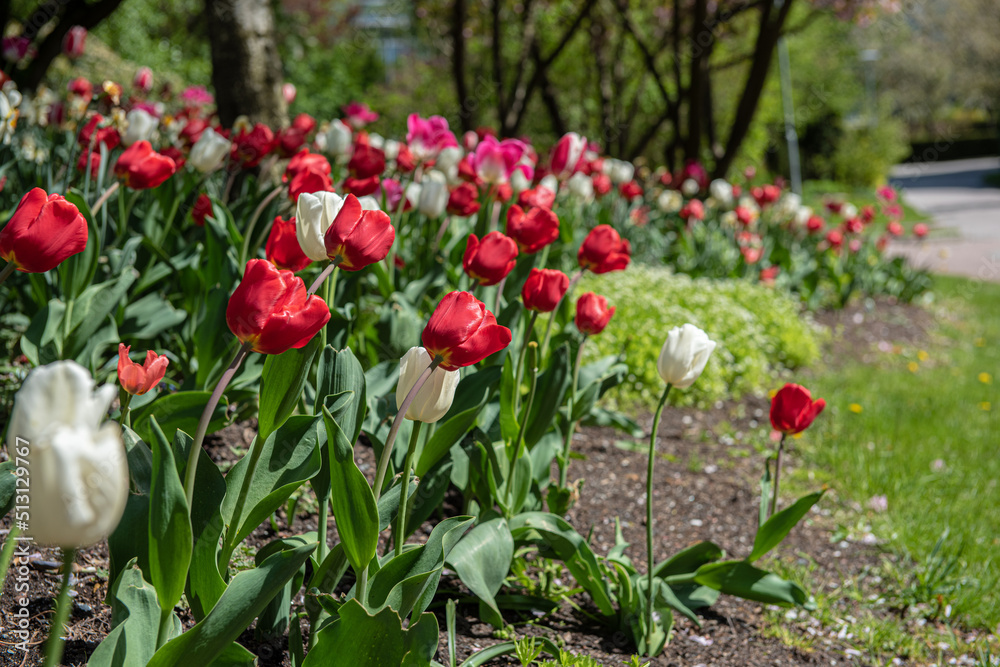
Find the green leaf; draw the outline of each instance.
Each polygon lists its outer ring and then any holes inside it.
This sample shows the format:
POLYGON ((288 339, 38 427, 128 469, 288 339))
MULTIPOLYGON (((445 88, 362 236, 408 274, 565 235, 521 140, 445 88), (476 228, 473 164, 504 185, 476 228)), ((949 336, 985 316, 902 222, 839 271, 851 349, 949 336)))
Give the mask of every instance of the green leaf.
POLYGON ((172 610, 179 601, 183 593, 192 551, 193 542, 192 529, 183 485, 178 475, 170 443, 160 429, 155 417, 151 417, 151 425, 154 435, 152 442, 153 474, 150 492, 149 519, 148 525, 150 574, 162 611, 172 610))
POLYGON ((562 518, 552 514, 541 512, 527 512, 515 516, 510 521, 510 528, 516 544, 531 543, 539 547, 541 556, 555 558, 563 561, 576 579, 588 592, 601 613, 607 616, 615 615, 615 609, 608 592, 604 574, 595 556, 583 536, 578 533, 562 518))
POLYGON ((353 392, 353 410, 345 410, 341 416, 334 412, 337 422, 351 444, 357 442, 367 409, 366 377, 360 363, 349 348, 339 351, 328 345, 322 350, 317 373, 316 414, 320 414, 320 405, 326 402, 327 397, 345 392, 353 392))
POLYGON ((14 498, 16 494, 16 479, 15 472, 16 466, 14 460, 10 460, 0 463, 0 518, 3 518, 12 508, 14 504, 14 498))
POLYGON ((258 419, 258 437, 265 439, 291 415, 299 400, 304 385, 319 347, 319 337, 314 337, 308 344, 299 349, 290 349, 279 355, 267 355, 261 380, 258 419))
POLYGON ((710 541, 702 541, 684 549, 654 567, 654 577, 664 578, 677 575, 686 575, 694 572, 704 564, 716 561, 724 556, 724 551, 717 545, 710 541))
POLYGON ((226 651, 271 600, 298 571, 315 548, 315 543, 289 550, 281 551, 265 560, 259 567, 241 572, 234 577, 218 602, 208 615, 191 629, 163 645, 148 663, 148 667, 177 667, 200 663, 209 665, 226 651))
POLYGON ((112 612, 112 629, 89 658, 88 667, 124 667, 134 665, 146 665, 152 657, 155 650, 160 618, 160 608, 157 601, 157 591, 143 579, 141 571, 134 561, 128 564, 114 582, 109 595, 112 612))
POLYGON ((116 278, 96 285, 89 285, 74 302, 70 322, 71 332, 63 344, 64 358, 76 358, 87 345, 91 338, 105 323, 109 315, 119 307, 125 299, 127 291, 138 275, 136 271, 130 267, 116 278))
POLYGON ((755 537, 752 551, 746 561, 750 562, 756 561, 780 543, 792 529, 820 499, 825 494, 825 489, 805 496, 792 505, 776 513, 759 528, 755 537))
POLYGON ((473 517, 461 516, 447 519, 436 525, 425 544, 408 550, 384 563, 379 571, 370 579, 369 586, 368 604, 370 609, 379 609, 386 606, 394 608, 404 619, 414 609, 418 614, 422 612, 421 603, 429 603, 436 588, 445 560, 465 531, 474 521, 473 517))
POLYGON ((330 460, 331 486, 331 502, 339 534, 349 562, 356 573, 363 572, 375 555, 379 531, 379 518, 378 509, 372 490, 363 474, 358 468, 353 455, 353 447, 327 408, 323 405, 323 417, 326 427, 330 460))
POLYGON ((811 608, 811 600, 806 591, 796 584, 771 573, 756 568, 745 561, 725 561, 707 564, 699 568, 694 579, 696 583, 704 585, 724 593, 760 602, 783 605, 796 605, 811 608))
MULTIPOLYGON (((231 470, 226 477, 227 492, 222 507, 222 515, 226 524, 239 527, 233 536, 233 544, 238 544, 283 504, 300 485, 318 472, 320 468, 318 444, 322 435, 321 431, 322 417, 292 416, 266 439, 240 516, 234 516, 236 501, 250 462, 250 455, 245 456, 231 470)), ((253 448, 259 443, 255 440, 253 448)))
POLYGON ((568 345, 563 345, 551 355, 548 367, 538 376, 536 391, 525 430, 525 443, 528 448, 532 448, 552 426, 556 415, 562 404, 572 380, 572 361, 568 345))
POLYGON ((454 547, 445 562, 456 572, 463 583, 497 615, 493 620, 503 624, 495 598, 509 572, 514 550, 514 542, 506 520, 502 517, 498 516, 482 522, 465 535, 454 547))
POLYGON ((123 340, 152 340, 162 333, 178 327, 187 317, 187 312, 177 309, 158 293, 151 293, 135 301, 130 302, 125 308, 123 322, 118 330, 123 340))
POLYGON ((404 631, 400 615, 386 607, 371 615, 357 600, 352 598, 340 607, 338 619, 331 625, 320 631, 315 648, 308 653, 302 667, 386 667, 398 665, 402 667, 428 667, 436 652, 439 632, 436 617, 429 613, 422 615, 404 631))
POLYGON ((415 468, 415 474, 421 478, 428 471, 473 427, 480 412, 483 404, 479 404, 460 413, 441 423, 424 445, 415 468))
MULTIPOLYGON (((159 396, 156 400, 133 412, 132 421, 134 431, 145 441, 150 443, 153 435, 149 419, 155 414, 164 434, 170 437, 178 429, 193 434, 197 429, 198 423, 210 396, 210 392, 184 391, 159 396)), ((223 397, 213 414, 207 432, 212 433, 225 426, 228 403, 223 397)))
POLYGON ((505 442, 512 444, 517 437, 519 430, 518 416, 514 412, 514 400, 515 392, 519 390, 515 385, 514 362, 509 354, 505 355, 500 386, 500 413, 499 417, 502 437, 505 442))
POLYGON ((226 589, 226 583, 219 571, 218 558, 220 547, 220 538, 224 529, 222 510, 227 488, 222 473, 206 452, 202 449, 196 474, 191 515, 194 544, 190 565, 186 598, 196 622, 202 620, 216 604, 226 589))
POLYGON ((100 252, 100 247, 103 241, 94 222, 90 207, 80 194, 71 190, 65 196, 67 201, 75 205, 86 220, 88 229, 88 238, 85 250, 66 259, 58 266, 59 284, 68 298, 77 298, 92 281, 97 269, 100 252))

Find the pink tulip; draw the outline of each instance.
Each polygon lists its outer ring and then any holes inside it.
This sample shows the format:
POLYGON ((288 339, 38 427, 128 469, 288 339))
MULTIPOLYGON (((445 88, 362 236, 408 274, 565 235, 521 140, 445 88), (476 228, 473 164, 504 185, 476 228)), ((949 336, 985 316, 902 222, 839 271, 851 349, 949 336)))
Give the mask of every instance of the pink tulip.
POLYGON ((282 95, 287 105, 291 105, 297 97, 297 90, 294 84, 289 82, 287 82, 282 85, 282 95))
POLYGON ((512 173, 518 168, 522 168, 529 179, 533 176, 533 168, 518 164, 524 156, 528 148, 522 141, 515 139, 506 139, 500 142, 494 137, 488 135, 481 140, 474 151, 470 156, 470 162, 478 177, 488 184, 503 184, 508 182, 512 173))
POLYGON ((457 147, 457 142, 454 135, 450 130, 446 119, 440 116, 435 116, 425 119, 414 113, 409 116, 407 120, 408 131, 406 138, 409 149, 414 158, 419 162, 424 162, 436 158, 440 151, 448 147, 457 147))
POLYGON ((573 131, 564 135, 557 143, 552 152, 551 163, 551 172, 558 178, 562 179, 567 178, 579 169, 587 144, 587 139, 573 131))
POLYGON ((148 67, 140 67, 137 71, 134 78, 133 83, 134 88, 144 93, 148 93, 152 90, 153 84, 153 75, 151 69, 148 67))
POLYGON ((84 51, 85 42, 87 35, 87 29, 81 26, 77 25, 70 28, 66 34, 63 41, 63 53, 72 59, 80 57, 84 51))
POLYGON ((349 125, 355 129, 360 129, 364 127, 368 124, 374 122, 379 119, 379 114, 371 110, 367 104, 353 101, 348 104, 343 106, 344 119, 349 125))

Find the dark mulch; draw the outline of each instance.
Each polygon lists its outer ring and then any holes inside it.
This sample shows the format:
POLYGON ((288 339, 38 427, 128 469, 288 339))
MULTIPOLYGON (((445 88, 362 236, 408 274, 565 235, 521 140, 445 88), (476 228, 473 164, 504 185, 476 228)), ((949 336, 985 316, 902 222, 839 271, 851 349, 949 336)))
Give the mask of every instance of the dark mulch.
MULTIPOLYGON (((767 427, 767 398, 750 398, 704 411, 668 408, 661 425, 654 494, 657 537, 654 548, 657 561, 699 540, 713 540, 735 558, 749 553, 756 519, 758 486, 764 455, 749 445, 767 427)), ((583 535, 592 530, 591 546, 598 555, 606 554, 614 543, 614 519, 619 516, 631 557, 640 571, 645 571, 645 454, 638 445, 621 446, 622 435, 609 429, 586 428, 574 438, 574 450, 583 456, 571 462, 570 479, 585 478, 580 501, 567 518, 583 535)), ((747 666, 865 663, 863 656, 845 657, 846 644, 826 635, 807 650, 792 647, 763 631, 768 624, 761 605, 724 596, 702 616, 701 628, 681 617, 665 654, 651 662, 657 667, 680 665, 747 666)), ((41 664, 41 646, 48 633, 52 606, 60 581, 57 550, 34 548, 27 574, 28 591, 14 594, 17 573, 12 569, 3 585, 0 603, 0 667, 41 664), (27 654, 13 645, 19 640, 11 634, 19 596, 28 597, 30 639, 27 654)), ((816 320, 832 329, 831 354, 863 359, 878 343, 916 344, 925 337, 933 320, 925 310, 883 301, 818 315, 816 320)), ((829 513, 839 502, 833 489, 805 522, 793 531, 774 557, 811 566, 815 586, 832 586, 876 564, 881 556, 875 546, 832 540, 835 528, 829 513)), ((584 595, 576 595, 552 615, 538 618, 508 615, 519 635, 544 635, 563 643, 568 651, 591 656, 608 667, 625 662, 632 653, 623 635, 596 623, 594 610, 584 595)), ((110 628, 110 609, 102 603, 107 591, 107 547, 103 543, 79 552, 75 575, 77 582, 64 665, 83 665, 110 628)), ((459 659, 499 641, 491 627, 478 621, 474 604, 458 608, 457 641, 459 659)), ((206 442, 210 455, 223 465, 237 461, 249 445, 257 428, 253 421, 230 426, 206 442)), ((275 537, 302 533, 317 528, 316 513, 304 506, 290 522, 281 509, 277 516, 278 533, 266 522, 248 538, 249 554, 275 537)), ((260 644, 249 629, 239 640, 258 655, 262 666, 289 665, 286 642, 260 644)), ((358 464, 370 479, 374 476, 375 457, 368 446, 357 447, 358 464)), ((442 630, 438 660, 447 660, 444 611, 436 608, 442 630)), ((442 586, 460 589, 460 583, 445 576, 442 586)), ((787 465, 792 473, 797 463, 793 446, 787 465)), ((331 518, 330 541, 336 541, 336 528, 331 518)), ((516 661, 500 659, 490 664, 513 665, 516 661)), ((646 428, 652 427, 649 414, 640 420, 646 428)))

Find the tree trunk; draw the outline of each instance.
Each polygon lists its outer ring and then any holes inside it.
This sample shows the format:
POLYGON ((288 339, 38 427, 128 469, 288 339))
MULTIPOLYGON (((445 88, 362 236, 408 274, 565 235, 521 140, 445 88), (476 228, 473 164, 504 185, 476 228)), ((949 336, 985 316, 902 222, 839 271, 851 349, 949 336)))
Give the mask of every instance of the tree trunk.
POLYGON ((459 118, 462 132, 470 131, 475 127, 474 116, 476 112, 477 101, 471 98, 468 91, 468 84, 466 76, 466 53, 464 32, 466 20, 466 0, 454 0, 451 29, 452 49, 452 69, 456 92, 460 107, 459 118))
POLYGON ((287 108, 281 91, 283 75, 275 39, 275 21, 269 0, 205 0, 210 39, 212 66, 212 79, 220 122, 228 128, 239 115, 246 115, 253 121, 279 127, 287 123, 287 108))

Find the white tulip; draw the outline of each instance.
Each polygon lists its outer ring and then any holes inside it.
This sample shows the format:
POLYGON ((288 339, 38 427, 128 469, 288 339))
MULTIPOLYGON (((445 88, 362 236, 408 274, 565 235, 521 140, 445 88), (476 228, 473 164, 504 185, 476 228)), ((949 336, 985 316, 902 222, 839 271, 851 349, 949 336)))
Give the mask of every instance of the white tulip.
POLYGON ((657 204, 660 210, 666 213, 677 213, 683 206, 683 197, 680 192, 670 189, 662 192, 657 199, 657 204))
POLYGON ((548 174, 542 178, 539 184, 540 186, 545 188, 554 193, 557 193, 559 188, 559 182, 557 178, 552 174, 548 174))
MULTIPOLYGON (((405 416, 409 419, 429 423, 436 422, 443 418, 451 408, 455 392, 460 379, 460 371, 445 371, 438 366, 418 391, 405 416)), ((401 407, 406 396, 432 361, 430 354, 422 347, 413 347, 408 350, 400 360, 400 374, 396 392, 396 401, 397 409, 401 407)))
POLYGON ((26 448, 27 467, 30 472, 27 533, 39 543, 67 548, 86 547, 106 538, 116 527, 125 509, 129 485, 127 461, 119 427, 114 422, 101 423, 117 391, 112 385, 105 385, 95 390, 95 383, 88 371, 74 361, 58 361, 32 370, 17 393, 8 429, 8 450, 12 456, 26 448))
POLYGON ((632 180, 634 175, 634 166, 632 163, 612 158, 606 158, 602 166, 602 171, 616 184, 620 184, 628 182, 632 180))
POLYGON ((358 198, 362 208, 362 210, 382 210, 377 199, 371 195, 367 195, 358 198))
POLYGON ((858 213, 858 210, 856 206, 850 203, 843 204, 841 211, 841 216, 846 219, 848 219, 856 217, 858 213))
POLYGON ((374 148, 382 150, 385 145, 386 139, 382 135, 372 132, 374 133, 369 133, 369 145, 374 148))
POLYGON ((158 125, 158 119, 153 116, 143 109, 133 109, 126 114, 127 128, 122 137, 122 144, 129 146, 139 141, 148 141, 158 125))
POLYGON ((680 327, 676 327, 670 330, 659 357, 657 365, 658 372, 664 381, 680 389, 689 388, 702 373, 712 352, 717 344, 710 340, 706 333, 692 324, 688 323, 680 327))
POLYGON ((322 191, 314 193, 303 193, 299 195, 296 208, 296 235, 303 253, 314 261, 322 261, 328 259, 325 243, 325 234, 340 211, 344 202, 344 198, 333 192, 322 191))
POLYGON ((232 148, 231 142, 211 128, 206 128, 197 141, 192 147, 186 164, 203 173, 207 173, 219 167, 232 148))
POLYGON ((801 197, 794 193, 786 192, 777 203, 776 207, 776 213, 783 218, 789 218, 793 217, 801 206, 801 197))
POLYGON ((683 181, 681 185, 681 192, 688 197, 692 197, 698 194, 700 190, 698 183, 694 180, 689 178, 683 181))
POLYGON ((728 208, 732 206, 734 198, 732 185, 723 179, 715 179, 710 183, 709 190, 712 197, 718 201, 721 206, 728 208))
POLYGON ((391 139, 389 140, 385 140, 383 148, 384 155, 386 160, 394 160, 398 157, 400 146, 400 142, 391 139))
POLYGON ((339 119, 335 119, 330 122, 329 128, 326 134, 326 151, 333 156, 343 156, 349 153, 353 139, 352 129, 345 123, 339 119))
POLYGON ((421 184, 420 194, 417 207, 419 211, 430 218, 439 218, 445 210, 450 196, 446 176, 438 170, 432 170, 425 174, 421 184))
POLYGON ((568 191, 577 198, 585 202, 593 201, 594 196, 594 190, 592 178, 578 171, 567 180, 566 185, 568 191))
POLYGON ((449 146, 441 150, 435 162, 435 168, 446 173, 450 172, 453 168, 457 168, 459 163, 463 157, 463 153, 462 149, 456 146, 449 146))
POLYGON ((794 220, 798 226, 805 226, 813 214, 813 209, 808 206, 800 206, 795 213, 794 220))
POLYGON ((519 193, 531 187, 531 183, 521 169, 515 169, 510 178, 510 184, 512 189, 515 193, 519 193))

